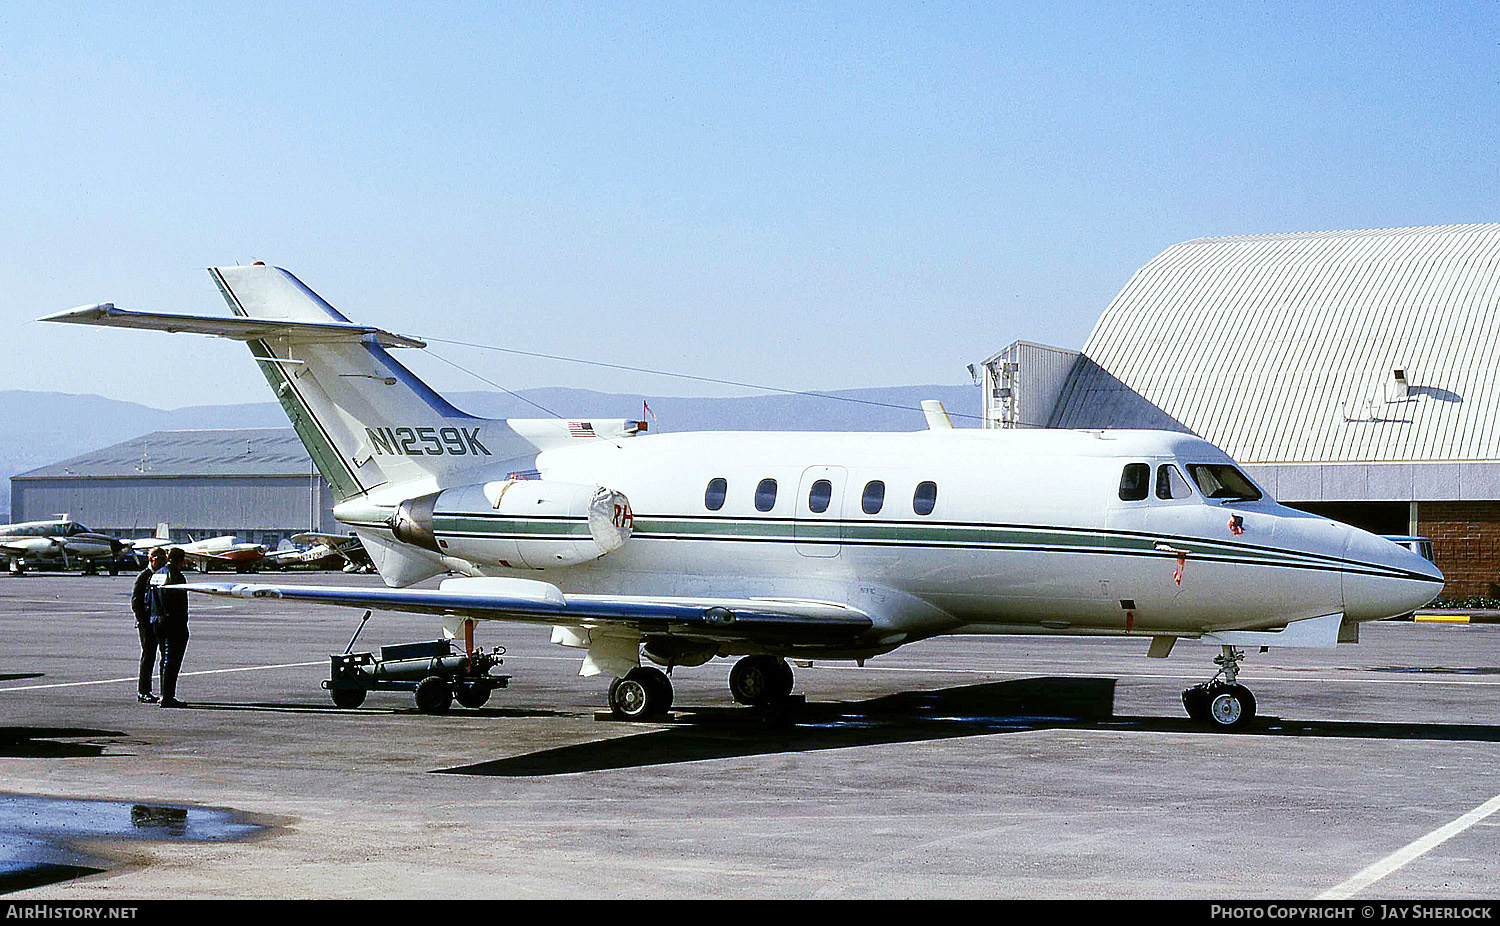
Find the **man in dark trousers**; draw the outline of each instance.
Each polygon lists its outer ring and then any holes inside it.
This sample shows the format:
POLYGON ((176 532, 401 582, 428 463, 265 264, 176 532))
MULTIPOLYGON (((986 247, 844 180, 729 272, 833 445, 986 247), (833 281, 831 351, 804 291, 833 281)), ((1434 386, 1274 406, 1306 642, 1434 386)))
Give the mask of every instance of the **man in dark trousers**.
POLYGON ((136 577, 131 597, 131 603, 141 648, 138 683, 138 701, 142 703, 154 703, 159 700, 152 692, 152 676, 154 672, 158 647, 157 639, 152 624, 148 596, 152 574, 166 565, 166 553, 159 547, 150 550, 148 554, 148 565, 136 577))
POLYGON ((149 583, 148 602, 152 625, 161 653, 162 678, 160 707, 183 707, 184 703, 176 699, 176 685, 189 635, 187 598, 186 591, 169 590, 168 586, 186 583, 181 568, 186 558, 182 548, 174 547, 168 551, 165 565, 152 573, 149 583))

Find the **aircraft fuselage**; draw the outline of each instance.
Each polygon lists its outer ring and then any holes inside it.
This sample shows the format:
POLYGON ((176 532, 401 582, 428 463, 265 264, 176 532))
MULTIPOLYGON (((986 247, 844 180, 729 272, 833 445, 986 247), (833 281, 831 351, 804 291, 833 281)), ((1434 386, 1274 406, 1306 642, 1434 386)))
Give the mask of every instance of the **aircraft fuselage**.
MULTIPOLYGON (((1390 617, 1427 603, 1441 588, 1441 576, 1427 560, 1353 527, 1281 506, 1269 497, 1208 499, 1191 475, 1195 466, 1235 466, 1223 452, 1197 437, 1169 432, 935 430, 909 433, 686 433, 591 441, 544 451, 535 462, 543 484, 602 486, 629 499, 630 535, 622 546, 595 558, 554 568, 528 568, 511 551, 551 539, 587 537, 586 519, 496 511, 506 474, 471 474, 475 482, 440 493, 430 509, 431 552, 450 570, 472 575, 542 578, 574 594, 775 597, 845 602, 876 618, 874 636, 901 642, 941 633, 1197 634, 1230 629, 1260 629, 1341 611, 1351 621, 1390 617), (1124 485, 1131 464, 1147 473, 1144 497, 1124 485)), ((387 487, 384 494, 338 507, 335 515, 358 530, 395 541, 386 523, 409 490, 387 487)))

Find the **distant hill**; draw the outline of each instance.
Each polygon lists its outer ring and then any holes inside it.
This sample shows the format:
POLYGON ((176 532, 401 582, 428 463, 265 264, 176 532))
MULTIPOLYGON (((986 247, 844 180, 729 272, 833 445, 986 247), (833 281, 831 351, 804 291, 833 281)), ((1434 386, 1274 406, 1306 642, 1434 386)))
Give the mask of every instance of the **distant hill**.
MULTIPOLYGON (((652 431, 741 430, 830 430, 885 431, 920 430, 926 425, 918 404, 924 399, 941 399, 959 427, 977 427, 980 395, 975 386, 940 386, 904 386, 827 392, 826 396, 777 394, 726 398, 666 397, 612 394, 560 387, 523 390, 514 395, 496 392, 453 393, 447 396, 456 406, 471 414, 497 418, 587 417, 649 420, 652 431), (649 404, 651 415, 643 414, 642 402, 649 404)), ((10 440, 0 444, 0 471, 6 477, 0 490, 0 511, 9 512, 9 477, 153 431, 245 427, 287 427, 288 422, 277 402, 195 407, 166 410, 89 395, 0 390, 0 420, 6 421, 10 440)))

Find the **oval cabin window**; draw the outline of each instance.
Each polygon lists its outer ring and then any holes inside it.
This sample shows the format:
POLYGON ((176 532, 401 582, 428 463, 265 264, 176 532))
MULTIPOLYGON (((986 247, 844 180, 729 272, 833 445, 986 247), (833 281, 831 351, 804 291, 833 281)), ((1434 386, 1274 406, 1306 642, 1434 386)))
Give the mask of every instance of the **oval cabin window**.
POLYGON ((725 501, 727 493, 727 481, 723 478, 714 478, 709 481, 706 489, 704 501, 705 506, 708 510, 716 511, 721 509, 725 501))
POLYGON ((777 492, 777 483, 775 479, 765 478, 758 484, 755 494, 755 506, 758 511, 767 512, 773 508, 776 500, 777 492))
POLYGON ((885 491, 884 481, 874 480, 866 484, 862 497, 862 510, 867 514, 873 515, 879 513, 883 506, 885 491))
POLYGON ((830 506, 832 494, 831 482, 827 480, 817 480, 811 487, 808 500, 809 510, 814 513, 825 513, 830 506))

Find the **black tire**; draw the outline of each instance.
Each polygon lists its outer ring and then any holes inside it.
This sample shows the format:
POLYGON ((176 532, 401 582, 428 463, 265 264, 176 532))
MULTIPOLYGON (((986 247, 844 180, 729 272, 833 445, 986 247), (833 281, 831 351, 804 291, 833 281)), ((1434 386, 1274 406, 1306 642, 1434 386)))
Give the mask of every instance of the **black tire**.
POLYGON ((335 688, 330 690, 330 696, 336 707, 348 709, 357 708, 365 701, 366 691, 361 688, 335 688))
POLYGON ((656 702, 653 714, 665 713, 670 710, 674 697, 674 691, 669 677, 659 669, 649 666, 641 666, 627 674, 627 677, 634 676, 645 679, 656 688, 656 702))
POLYGON ((793 674, 791 668, 781 658, 769 656, 748 656, 736 663, 731 672, 729 682, 731 693, 735 700, 741 703, 754 706, 764 706, 780 702, 790 695, 793 685, 793 674))
POLYGON ((1182 700, 1187 713, 1192 720, 1201 723, 1209 723, 1210 719, 1208 715, 1208 685, 1202 684, 1185 689, 1182 693, 1182 700))
POLYGON ((455 698, 461 706, 471 709, 476 709, 484 706, 489 699, 492 692, 492 687, 488 683, 456 684, 453 694, 455 698))
POLYGON ((420 681, 415 690, 415 699, 417 707, 421 712, 429 714, 442 714, 450 709, 453 698, 453 690, 445 679, 435 676, 430 676, 420 681))
POLYGON ((659 670, 649 667, 637 667, 612 683, 609 693, 609 702, 612 713, 619 718, 629 720, 640 720, 664 713, 670 706, 672 699, 671 681, 659 670))

